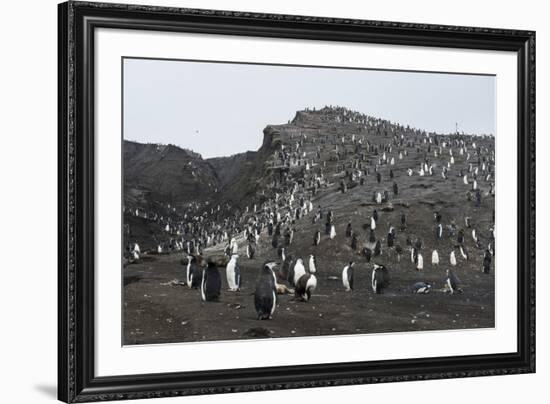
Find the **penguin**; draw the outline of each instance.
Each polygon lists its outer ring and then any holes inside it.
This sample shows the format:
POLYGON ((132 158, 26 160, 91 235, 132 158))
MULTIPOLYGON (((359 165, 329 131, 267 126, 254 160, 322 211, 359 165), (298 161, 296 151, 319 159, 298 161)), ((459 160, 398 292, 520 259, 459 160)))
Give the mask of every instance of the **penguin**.
POLYGON ((431 284, 424 282, 418 282, 413 285, 412 289, 412 293, 417 294, 428 294, 431 290, 431 284))
POLYGON ((388 286, 389 282, 389 273, 386 267, 375 263, 372 272, 371 286, 374 293, 378 294, 382 293, 383 289, 388 286))
POLYGON ((447 275, 445 283, 446 283, 446 287, 449 292, 449 293, 454 294, 455 291, 459 293, 462 293, 463 291, 460 287, 460 281, 459 279, 454 273, 451 269, 447 269, 447 275))
POLYGON ((374 218, 375 224, 378 222, 379 217, 378 213, 376 209, 374 209, 372 216, 373 220, 374 218))
POLYGON ((330 235, 331 227, 331 222, 327 221, 325 227, 325 233, 326 235, 330 235))
POLYGON ((488 248, 485 252, 483 262, 483 267, 482 272, 488 274, 486 273, 490 273, 492 259, 492 255, 489 249, 488 248))
POLYGON ((398 186, 396 182, 394 182, 393 185, 393 192, 395 196, 397 196, 399 192, 399 190, 398 186))
POLYGON ((310 301, 312 291, 316 288, 317 284, 317 280, 314 274, 304 274, 300 276, 295 285, 295 297, 300 299, 305 302, 310 301))
POLYGON ((331 225, 330 230, 329 238, 332 239, 334 239, 336 235, 335 226, 333 225, 331 225))
POLYGON ((255 248, 253 244, 252 243, 248 243, 247 248, 247 256, 249 259, 253 259, 255 254, 255 248))
POLYGON ((441 223, 442 215, 441 216, 440 212, 436 212, 435 211, 434 216, 436 223, 441 223))
POLYGON ((382 250, 381 241, 379 240, 377 240, 375 245, 373 253, 374 253, 374 256, 378 256, 382 254, 382 250))
POLYGON ((397 255, 397 261, 400 262, 401 254, 402 256, 403 251, 402 247, 400 245, 396 245, 395 247, 395 251, 397 255))
POLYGON ((191 255, 188 261, 187 272, 187 281, 188 287, 194 289, 198 289, 202 282, 202 277, 203 273, 201 269, 198 264, 197 258, 191 255))
POLYGON ((281 258, 282 261, 285 261, 286 258, 285 253, 285 249, 284 247, 280 247, 277 252, 278 257, 281 258))
POLYGON ((393 227, 390 227, 387 237, 387 245, 389 248, 393 247, 395 238, 395 234, 394 229, 393 227))
POLYGON ((316 273, 316 260, 314 255, 310 253, 308 265, 308 269, 309 273, 314 274, 316 273))
POLYGON ((440 239, 442 238, 443 228, 441 223, 440 222, 437 226, 436 232, 436 236, 439 240, 440 239))
POLYGON ((342 282, 345 289, 347 291, 353 290, 353 270, 354 262, 350 262, 347 266, 345 266, 342 272, 342 282))
POLYGON ((416 270, 419 271, 423 270, 423 258, 421 254, 417 254, 416 265, 416 270))
POLYGON ((454 251, 451 251, 450 256, 450 263, 452 266, 456 266, 457 264, 455 253, 454 251))
POLYGON ((264 320, 271 319, 274 313, 277 301, 276 280, 275 274, 273 269, 277 264, 274 262, 267 262, 263 265, 254 294, 254 304, 258 316, 258 320, 264 320))
POLYGON ((294 286, 296 286, 298 281, 302 276, 306 274, 305 265, 304 267, 303 260, 299 257, 296 261, 295 265, 293 267, 292 282, 294 286))
POLYGON ((439 255, 437 251, 438 250, 433 250, 432 255, 431 263, 435 266, 439 265, 439 255))
POLYGON ((365 247, 363 250, 363 253, 365 257, 367 262, 370 262, 372 255, 372 250, 368 248, 365 247))
POLYGON ((459 249, 462 257, 466 260, 468 260, 469 257, 466 249, 463 245, 459 245, 459 249))
POLYGON ((349 221, 346 228, 346 237, 351 237, 352 233, 352 228, 351 221, 349 221))
POLYGON ((203 275, 201 285, 201 297, 203 301, 215 301, 219 299, 221 292, 221 277, 218 268, 215 263, 209 261, 207 268, 203 270, 203 275))
POLYGON ((374 231, 376 228, 376 219, 375 221, 374 217, 371 217, 370 223, 370 227, 371 231, 374 231))
POLYGON ((471 228, 471 218, 467 216, 466 218, 465 216, 465 224, 467 228, 471 228))
POLYGON ((232 255, 230 260, 226 267, 226 272, 227 282, 229 287, 229 291, 236 291, 240 290, 241 281, 241 277, 240 268, 237 261, 239 255, 232 255))
POLYGON ((282 261, 282 265, 280 269, 276 271, 276 274, 278 278, 282 281, 287 282, 291 285, 294 277, 294 268, 293 264, 294 262, 293 257, 294 256, 290 255, 283 260, 282 261))
POLYGON ((405 230, 407 226, 406 225, 406 217, 405 213, 402 213, 401 218, 401 230, 405 230))
POLYGON ((238 254, 238 245, 235 239, 231 239, 230 244, 231 254, 238 254))
POLYGON ((320 231, 316 231, 316 232, 313 239, 313 245, 315 246, 319 245, 320 241, 321 235, 320 231))
POLYGON ((474 229, 472 229, 472 238, 476 244, 478 243, 478 239, 477 237, 476 230, 474 229))
POLYGON ((457 236, 457 241, 459 244, 463 244, 464 240, 464 233, 463 229, 460 229, 457 236))

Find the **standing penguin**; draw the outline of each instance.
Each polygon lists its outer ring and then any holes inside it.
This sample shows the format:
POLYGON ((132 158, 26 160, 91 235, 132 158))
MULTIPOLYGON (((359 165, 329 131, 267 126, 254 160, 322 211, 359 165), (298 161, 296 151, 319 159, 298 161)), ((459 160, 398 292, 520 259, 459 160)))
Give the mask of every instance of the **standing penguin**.
POLYGON ((320 231, 316 231, 316 233, 314 235, 313 241, 313 245, 315 246, 319 245, 320 241, 321 235, 320 231))
POLYGON ((194 289, 198 289, 202 282, 202 271, 195 256, 190 256, 188 261, 187 272, 187 281, 188 287, 194 289))
POLYGON ((370 262, 372 255, 372 250, 366 247, 363 249, 363 253, 365 257, 367 262, 370 262))
POLYGON ((452 266, 456 266, 457 264, 455 253, 453 250, 450 254, 450 263, 452 266))
POLYGON ((221 276, 217 266, 214 262, 209 262, 207 268, 203 272, 203 276, 201 286, 201 297, 203 301, 213 301, 218 300, 221 293, 221 276))
POLYGON ((240 290, 241 280, 240 268, 237 261, 239 255, 232 255, 230 260, 226 267, 226 274, 228 286, 230 291, 236 291, 240 290))
POLYGON ((347 266, 345 266, 342 272, 342 282, 345 289, 347 291, 353 290, 353 270, 354 262, 350 262, 347 266))
POLYGON ((492 259, 491 257, 492 255, 489 249, 488 248, 485 252, 483 262, 483 273, 490 273, 492 259))
POLYGON ((438 250, 433 250, 432 255, 431 263, 435 266, 439 265, 439 255, 437 251, 438 250))
POLYGON ((374 256, 378 256, 382 254, 382 250, 381 241, 379 240, 377 240, 375 245, 373 253, 374 253, 374 256))
POLYGON ((395 247, 395 251, 397 256, 397 261, 400 262, 401 254, 402 256, 403 251, 402 247, 400 245, 396 245, 395 247))
POLYGON ((263 265, 254 295, 254 304, 258 316, 258 320, 262 320, 271 319, 275 310, 277 301, 276 282, 276 278, 273 269, 277 264, 273 262, 267 262, 263 265))
POLYGON ((447 290, 453 295, 455 291, 461 293, 464 291, 460 288, 460 281, 459 279, 450 268, 447 271, 446 286, 447 290))
POLYGON ((419 253, 418 255, 417 253, 416 266, 416 270, 419 271, 423 270, 423 256, 419 253))
POLYGON ((393 226, 390 226, 387 237, 387 246, 391 248, 392 247, 394 246, 395 234, 395 230, 393 226))
POLYGON ((436 231, 436 237, 439 239, 441 239, 443 232, 443 228, 441 223, 440 222, 437 226, 436 231))
POLYGON ((248 243, 247 248, 247 256, 249 259, 253 259, 255 254, 255 248, 253 243, 248 243))
POLYGON ((388 286, 389 282, 389 273, 386 267, 382 265, 374 264, 372 275, 371 285, 372 289, 376 294, 380 294, 384 288, 388 286))
POLYGON ((331 227, 331 222, 327 221, 325 227, 325 233, 326 235, 330 235, 331 228, 332 226, 331 227))
POLYGON ((334 239, 336 235, 335 226, 333 225, 331 225, 330 229, 330 233, 329 235, 330 239, 334 239))
POLYGON ((464 230, 462 229, 460 229, 457 236, 457 241, 460 245, 461 244, 464 242, 464 230))
POLYGON ((309 273, 313 274, 316 273, 316 260, 314 255, 312 253, 309 258, 309 263, 308 261, 309 266, 308 267, 309 273))
POLYGON ((401 229, 402 231, 406 229, 407 225, 406 217, 405 213, 402 213, 401 218, 401 229))
POLYGON ((468 253, 464 245, 459 245, 459 249, 462 257, 466 260, 469 258, 468 253))
POLYGON ((351 237, 352 233, 352 228, 351 221, 349 221, 346 228, 346 237, 351 237))
POLYGON ((300 299, 305 302, 310 301, 312 291, 316 288, 317 284, 317 280, 315 275, 306 273, 299 277, 295 285, 295 297, 300 299))
POLYGON ((373 232, 376 228, 376 221, 373 216, 372 218, 371 216, 370 224, 370 228, 373 232))

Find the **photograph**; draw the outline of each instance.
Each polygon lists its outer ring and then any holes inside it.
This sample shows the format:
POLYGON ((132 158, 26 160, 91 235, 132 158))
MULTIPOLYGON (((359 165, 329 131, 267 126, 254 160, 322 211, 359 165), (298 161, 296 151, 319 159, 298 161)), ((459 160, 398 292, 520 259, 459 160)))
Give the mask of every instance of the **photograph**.
POLYGON ((241 62, 122 57, 122 194, 121 209, 122 345, 186 343, 274 338, 320 337, 403 332, 427 333, 445 330, 495 329, 495 281, 501 262, 495 262, 495 210, 496 76, 491 74, 372 69, 348 67, 269 64, 241 62))

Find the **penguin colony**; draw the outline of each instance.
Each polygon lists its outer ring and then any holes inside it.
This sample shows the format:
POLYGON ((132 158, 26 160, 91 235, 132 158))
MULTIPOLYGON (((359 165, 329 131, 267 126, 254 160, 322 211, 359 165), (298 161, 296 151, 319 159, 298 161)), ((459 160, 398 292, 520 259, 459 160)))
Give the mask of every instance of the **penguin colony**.
MULTIPOLYGON (((185 284, 192 289, 199 289, 202 302, 223 300, 222 279, 224 273, 228 294, 241 292, 241 272, 239 263, 244 259, 257 261, 257 273, 246 273, 256 281, 253 297, 257 320, 276 319, 279 294, 292 293, 295 300, 306 303, 314 300, 317 288, 340 288, 352 296, 358 278, 369 279, 371 293, 377 295, 392 287, 392 266, 400 263, 403 256, 412 273, 427 275, 407 289, 394 289, 395 293, 429 294, 437 291, 453 295, 465 290, 457 273, 468 270, 489 274, 495 269, 494 208, 492 219, 476 217, 470 208, 468 216, 451 216, 436 202, 431 202, 433 218, 412 216, 407 210, 407 199, 421 198, 420 193, 402 181, 408 177, 417 177, 419 184, 427 183, 430 177, 455 183, 462 189, 453 196, 459 203, 475 208, 494 203, 494 143, 479 141, 479 136, 453 135, 445 136, 393 124, 339 107, 326 107, 315 116, 324 125, 330 123, 346 125, 356 131, 338 138, 321 130, 303 131, 298 125, 287 141, 280 144, 268 161, 272 177, 259 199, 245 206, 213 205, 199 202, 188 204, 184 213, 163 215, 125 206, 125 213, 159 223, 164 230, 165 240, 143 254, 136 241, 127 242, 125 260, 137 263, 144 254, 165 254, 172 252, 183 254, 185 284), (331 203, 324 203, 323 196, 334 193, 343 198, 359 189, 368 211, 349 217, 342 216, 331 203), (340 266, 341 284, 329 283, 323 273, 325 264, 317 258, 317 251, 327 253, 337 249, 344 252, 340 266), (414 227, 420 221, 433 223, 433 235, 424 240, 414 227), (202 258, 221 249, 228 259, 224 265, 202 258), (295 248, 295 237, 308 240, 310 247, 307 252, 295 248), (305 227, 304 222, 314 225, 314 231, 307 235, 297 231, 305 227), (473 270, 467 263, 474 256, 483 264, 473 270), (417 166, 407 165, 414 158, 417 166)), ((244 302, 249 294, 241 293, 244 302)))

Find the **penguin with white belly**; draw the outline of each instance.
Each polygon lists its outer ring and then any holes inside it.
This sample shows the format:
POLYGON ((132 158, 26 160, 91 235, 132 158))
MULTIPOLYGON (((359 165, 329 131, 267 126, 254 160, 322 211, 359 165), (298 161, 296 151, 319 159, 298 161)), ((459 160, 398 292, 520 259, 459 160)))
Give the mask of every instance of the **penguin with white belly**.
POLYGON ((353 270, 354 262, 350 262, 347 266, 345 266, 342 272, 342 282, 344 287, 346 291, 350 291, 353 290, 353 270))
POLYGON ((241 282, 241 275, 240 268, 237 261, 239 256, 235 254, 232 255, 230 260, 226 267, 226 271, 227 281, 229 287, 229 291, 236 291, 240 290, 241 282))

